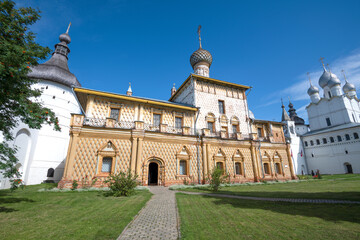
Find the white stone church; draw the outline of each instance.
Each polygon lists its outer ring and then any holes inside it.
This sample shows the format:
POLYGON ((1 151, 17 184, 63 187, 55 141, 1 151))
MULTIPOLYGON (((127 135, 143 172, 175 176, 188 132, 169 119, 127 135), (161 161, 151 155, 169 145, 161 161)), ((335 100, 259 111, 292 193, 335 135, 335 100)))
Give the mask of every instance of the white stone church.
POLYGON ((322 89, 322 97, 318 88, 310 83, 310 87, 308 91, 311 101, 306 108, 308 114, 309 126, 305 124, 303 119, 299 120, 291 103, 289 106, 290 117, 283 107, 282 122, 287 125, 284 129, 285 136, 291 141, 291 145, 296 173, 299 174, 310 174, 318 170, 323 174, 331 174, 360 173, 360 102, 356 94, 356 90, 354 85, 348 82, 344 73, 345 83, 341 89, 341 82, 337 76, 323 66, 324 71, 319 80, 319 85, 322 89))

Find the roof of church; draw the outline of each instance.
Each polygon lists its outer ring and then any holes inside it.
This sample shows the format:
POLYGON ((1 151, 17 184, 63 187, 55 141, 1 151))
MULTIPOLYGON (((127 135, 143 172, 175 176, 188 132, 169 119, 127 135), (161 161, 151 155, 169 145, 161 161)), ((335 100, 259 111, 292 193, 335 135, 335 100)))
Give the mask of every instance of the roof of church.
POLYGON ((196 107, 185 104, 176 103, 167 101, 159 100, 148 98, 138 97, 115 93, 106 92, 95 90, 83 88, 74 88, 74 92, 75 92, 79 100, 81 105, 87 104, 83 101, 83 97, 87 97, 87 95, 91 94, 99 96, 107 97, 124 100, 132 101, 150 104, 157 105, 165 107, 177 108, 185 110, 195 111, 199 111, 196 107))
POLYGON ((68 59, 67 55, 70 53, 70 49, 69 49, 67 44, 71 43, 71 39, 68 33, 69 27, 67 31, 59 36, 60 43, 55 45, 55 50, 51 58, 46 62, 42 64, 32 67, 30 72, 27 74, 31 78, 45 80, 47 80, 59 83, 65 85, 69 87, 75 86, 76 87, 80 87, 81 85, 74 74, 71 73, 68 67, 68 59))
POLYGON ((169 99, 169 101, 173 101, 179 92, 181 92, 182 88, 186 85, 186 83, 190 81, 191 77, 194 77, 202 80, 221 85, 229 86, 230 87, 244 89, 249 89, 253 87, 249 86, 238 84, 233 83, 207 77, 194 74, 190 74, 189 76, 177 90, 173 96, 169 99))
POLYGON ((345 129, 357 127, 360 127, 360 123, 355 123, 351 122, 351 123, 344 124, 330 127, 325 128, 312 131, 310 131, 302 135, 303 136, 308 136, 320 134, 330 132, 332 132, 345 129))
POLYGON ((286 110, 285 111, 285 106, 282 104, 281 108, 282 106, 282 116, 281 120, 282 122, 285 121, 291 121, 291 120, 286 110))

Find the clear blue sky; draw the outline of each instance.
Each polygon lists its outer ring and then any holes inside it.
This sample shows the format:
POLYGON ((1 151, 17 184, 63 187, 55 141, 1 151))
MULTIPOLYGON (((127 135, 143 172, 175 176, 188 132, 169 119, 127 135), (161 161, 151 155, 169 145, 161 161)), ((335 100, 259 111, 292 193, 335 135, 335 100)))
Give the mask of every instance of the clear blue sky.
POLYGON ((348 74, 348 80, 360 88, 360 1, 205 1, 127 1, 39 0, 17 0, 18 6, 30 6, 40 8, 42 19, 31 28, 36 33, 38 42, 51 48, 57 43, 59 34, 65 32, 69 22, 73 22, 70 32, 71 39, 69 61, 70 70, 76 75, 83 87, 88 88, 125 94, 128 87, 128 82, 131 81, 134 95, 145 97, 168 100, 173 82, 178 88, 192 71, 189 61, 190 55, 198 48, 197 27, 202 24, 203 48, 209 50, 213 56, 213 63, 210 70, 210 77, 253 87, 248 97, 250 108, 258 119, 279 120, 281 116, 280 99, 290 97, 301 115, 307 120, 307 115, 303 108, 310 102, 306 92, 308 85, 305 72, 311 72, 312 81, 317 85, 321 70, 320 57, 324 57, 342 81, 340 70, 344 69, 348 74))

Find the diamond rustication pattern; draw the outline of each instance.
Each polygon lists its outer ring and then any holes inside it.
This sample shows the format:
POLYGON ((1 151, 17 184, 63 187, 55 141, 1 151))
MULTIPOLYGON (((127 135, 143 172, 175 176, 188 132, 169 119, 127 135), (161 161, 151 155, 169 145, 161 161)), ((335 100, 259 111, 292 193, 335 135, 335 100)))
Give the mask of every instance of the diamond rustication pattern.
POLYGON ((123 171, 127 171, 129 168, 131 149, 131 141, 129 140, 110 139, 100 138, 80 138, 77 148, 75 157, 74 166, 73 179, 81 180, 83 178, 89 178, 95 176, 98 162, 97 151, 109 141, 111 141, 114 145, 119 151, 119 155, 116 156, 115 165, 115 172, 123 171))
MULTIPOLYGON (((190 151, 190 175, 197 179, 197 153, 196 146, 191 144, 171 143, 160 142, 144 141, 143 147, 142 162, 142 166, 147 168, 148 161, 154 158, 161 159, 164 163, 165 167, 165 171, 166 181, 172 180, 176 180, 176 175, 177 175, 176 171, 177 167, 176 154, 181 151, 184 146, 190 151)), ((199 149, 200 155, 200 167, 202 172, 202 160, 201 149, 199 149)))
POLYGON ((193 68, 197 63, 202 62, 207 62, 210 66, 212 63, 212 56, 209 51, 208 51, 204 49, 200 48, 193 53, 190 58, 190 63, 193 68))

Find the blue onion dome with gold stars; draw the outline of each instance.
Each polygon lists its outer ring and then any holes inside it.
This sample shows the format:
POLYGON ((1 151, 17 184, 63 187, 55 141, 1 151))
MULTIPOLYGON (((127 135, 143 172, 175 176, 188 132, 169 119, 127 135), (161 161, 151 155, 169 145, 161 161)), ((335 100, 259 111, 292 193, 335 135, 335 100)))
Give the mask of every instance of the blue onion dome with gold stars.
POLYGON ((212 56, 209 51, 205 50, 200 47, 200 48, 193 53, 190 58, 190 63, 193 68, 194 68, 195 65, 201 62, 205 62, 209 64, 209 68, 211 66, 212 62, 212 56))

